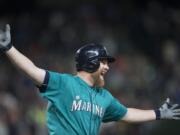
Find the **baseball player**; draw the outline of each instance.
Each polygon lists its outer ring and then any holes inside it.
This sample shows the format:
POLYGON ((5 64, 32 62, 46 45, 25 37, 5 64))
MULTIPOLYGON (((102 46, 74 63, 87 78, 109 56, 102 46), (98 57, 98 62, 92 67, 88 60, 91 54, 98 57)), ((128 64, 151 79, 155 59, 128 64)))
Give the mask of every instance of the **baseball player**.
POLYGON ((180 109, 178 109, 178 104, 170 104, 170 100, 168 98, 165 102, 159 109, 155 110, 144 110, 132 108, 128 108, 122 104, 116 99, 103 87, 105 83, 104 78, 105 74, 108 72, 109 68, 108 64, 113 62, 116 60, 112 56, 108 55, 106 48, 104 46, 96 44, 88 44, 78 49, 75 55, 76 67, 77 71, 77 75, 75 76, 68 74, 54 72, 45 70, 35 66, 33 62, 21 53, 12 45, 11 40, 10 27, 7 23, 5 31, 0 30, 0 50, 5 53, 14 66, 18 68, 22 72, 26 74, 36 85, 40 91, 40 95, 48 100, 47 113, 47 125, 50 135, 97 135, 101 124, 101 122, 119 121, 121 120, 127 122, 142 122, 163 119, 167 119, 180 120, 180 109))

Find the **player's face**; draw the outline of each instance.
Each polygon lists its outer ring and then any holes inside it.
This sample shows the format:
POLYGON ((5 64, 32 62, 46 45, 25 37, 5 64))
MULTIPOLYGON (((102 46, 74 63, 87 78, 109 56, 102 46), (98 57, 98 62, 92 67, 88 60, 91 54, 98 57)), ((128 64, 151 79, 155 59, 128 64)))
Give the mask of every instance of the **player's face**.
POLYGON ((105 84, 105 82, 104 77, 108 70, 109 70, 108 61, 107 60, 103 60, 100 62, 100 66, 98 70, 92 74, 95 81, 95 86, 103 87, 105 84))

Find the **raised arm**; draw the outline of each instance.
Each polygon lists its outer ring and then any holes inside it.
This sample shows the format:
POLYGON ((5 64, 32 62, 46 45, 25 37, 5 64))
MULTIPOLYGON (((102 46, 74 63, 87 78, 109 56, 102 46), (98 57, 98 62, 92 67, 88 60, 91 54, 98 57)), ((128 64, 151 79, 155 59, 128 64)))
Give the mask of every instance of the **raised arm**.
POLYGON ((12 47, 11 40, 10 27, 7 23, 6 28, 6 30, 4 31, 0 30, 0 50, 5 53, 13 65, 22 72, 37 85, 40 86, 42 85, 45 77, 45 70, 41 69, 34 65, 34 63, 20 52, 13 46, 12 47))
POLYGON ((165 119, 174 120, 180 120, 180 112, 179 105, 177 104, 172 104, 171 105, 170 100, 168 97, 167 100, 165 102, 159 109, 155 110, 143 110, 132 108, 128 108, 128 110, 126 114, 123 118, 122 120, 126 122, 134 123, 150 121, 155 120, 165 119))

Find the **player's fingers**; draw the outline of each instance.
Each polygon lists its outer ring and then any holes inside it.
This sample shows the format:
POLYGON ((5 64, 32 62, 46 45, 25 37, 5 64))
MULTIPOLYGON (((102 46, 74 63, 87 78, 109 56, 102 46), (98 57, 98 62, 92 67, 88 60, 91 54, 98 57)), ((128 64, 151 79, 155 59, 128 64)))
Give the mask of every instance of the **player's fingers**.
POLYGON ((6 33, 5 31, 6 41, 7 43, 4 44, 8 44, 11 40, 10 27, 10 25, 8 24, 6 24, 6 33))
POLYGON ((180 120, 180 117, 173 117, 174 120, 180 120))
POLYGON ((176 112, 172 114, 174 115, 172 116, 180 116, 180 112, 176 112))
POLYGON ((172 105, 173 106, 169 109, 174 109, 178 107, 180 105, 177 104, 176 104, 172 105))
POLYGON ((10 31, 10 25, 8 24, 6 24, 6 31, 10 31))
POLYGON ((170 102, 170 98, 167 98, 166 101, 167 104, 171 103, 170 102))
POLYGON ((172 111, 174 112, 172 113, 180 113, 180 109, 176 109, 172 111))

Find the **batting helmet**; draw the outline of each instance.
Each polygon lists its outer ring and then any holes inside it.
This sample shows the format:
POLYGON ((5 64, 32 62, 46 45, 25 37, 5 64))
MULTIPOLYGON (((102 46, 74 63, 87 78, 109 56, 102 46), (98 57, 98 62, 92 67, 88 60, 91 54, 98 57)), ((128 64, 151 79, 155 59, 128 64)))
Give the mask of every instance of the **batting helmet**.
POLYGON ((91 73, 96 72, 100 65, 100 61, 103 59, 105 59, 109 62, 114 62, 115 60, 115 58, 111 56, 109 56, 107 51, 105 47, 101 45, 92 43, 90 44, 88 44, 84 46, 77 50, 76 55, 75 53, 75 58, 77 71, 85 71, 91 73))

